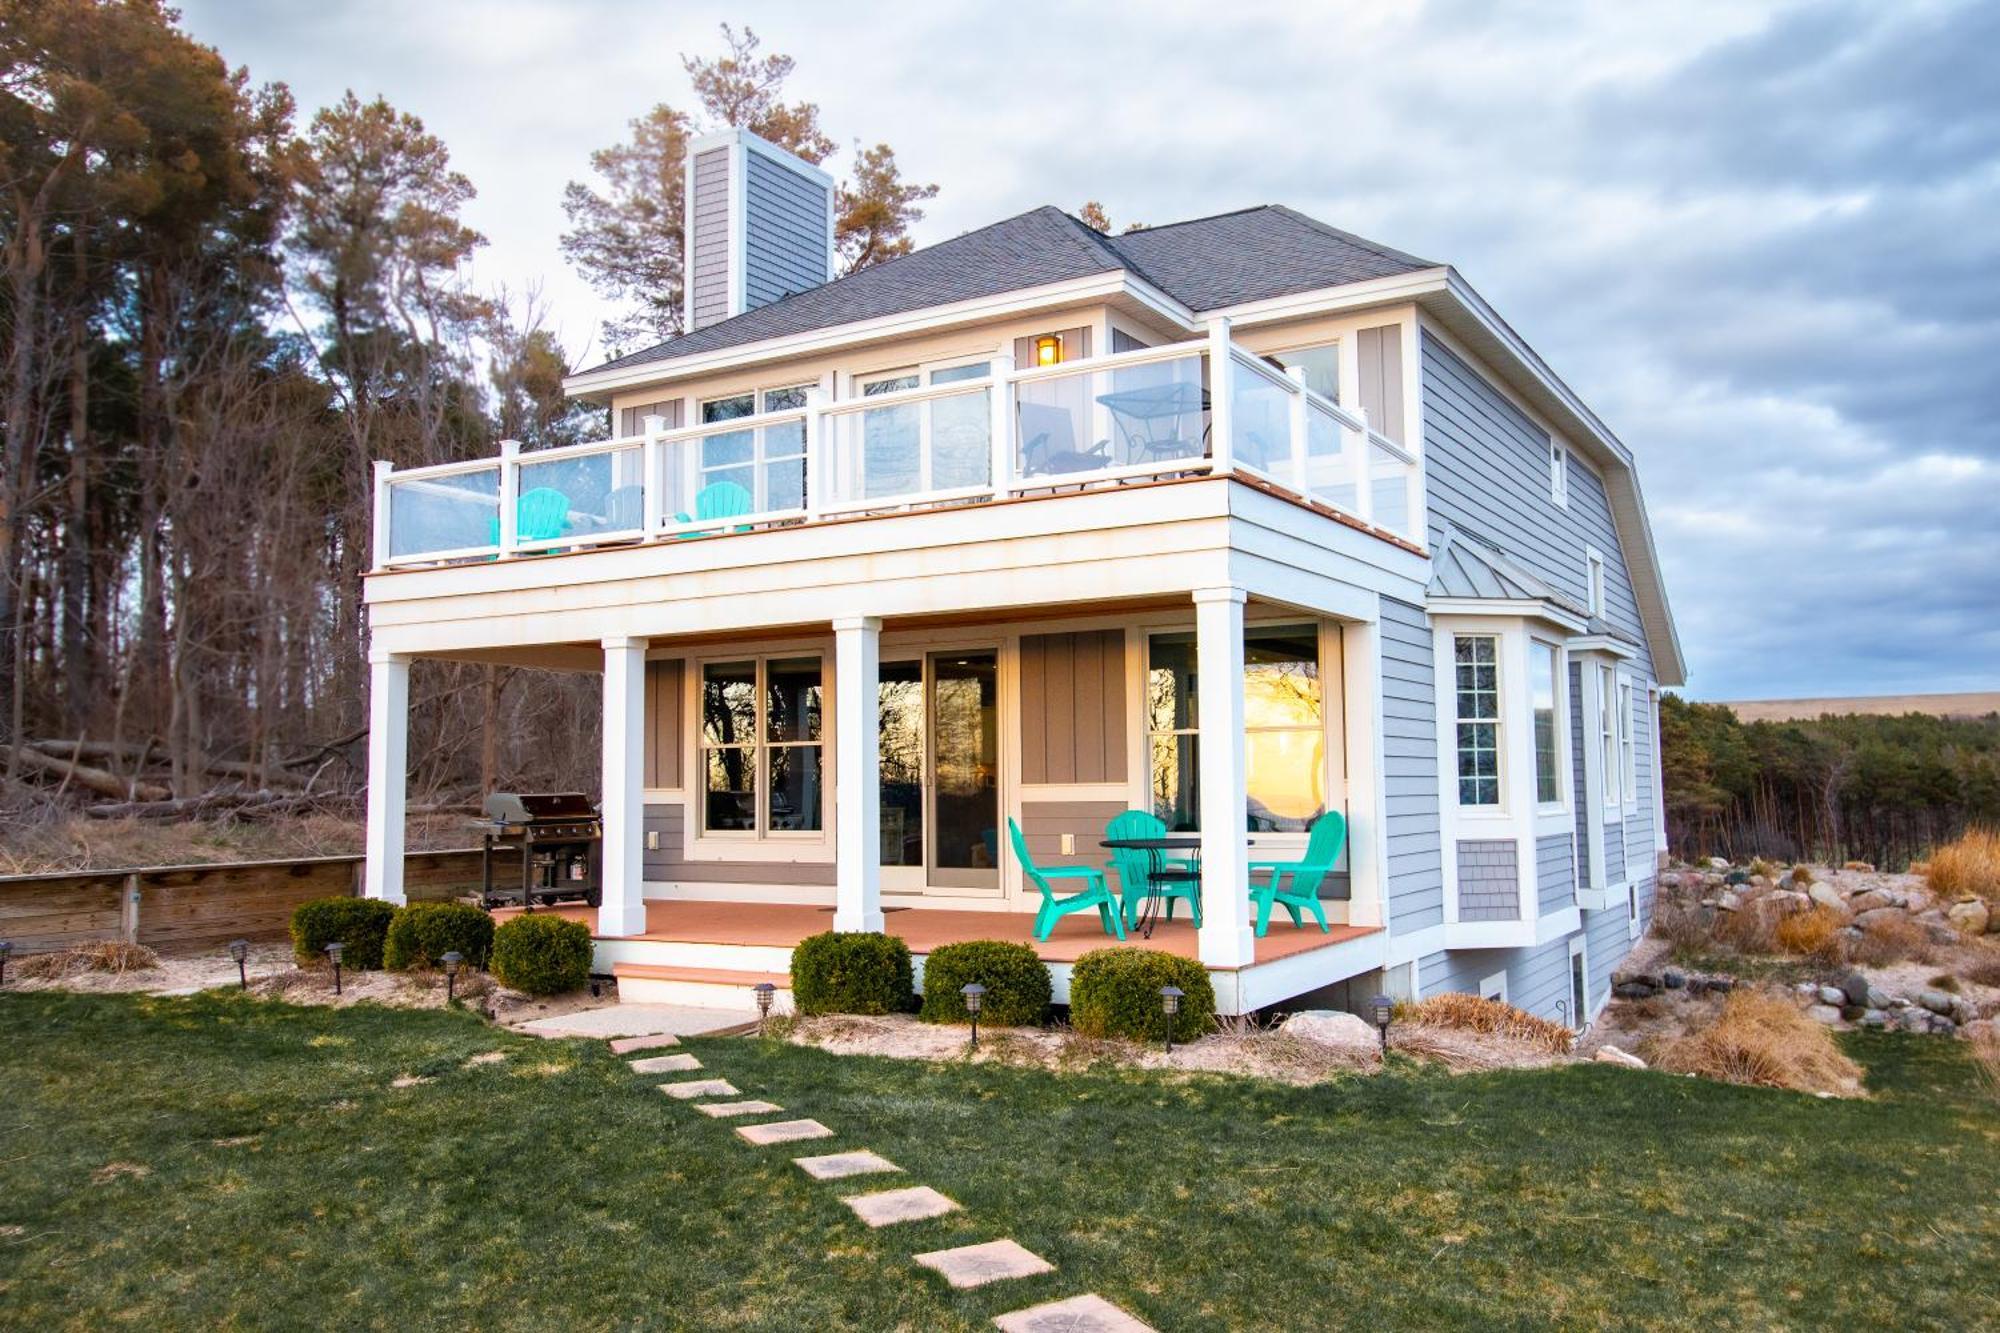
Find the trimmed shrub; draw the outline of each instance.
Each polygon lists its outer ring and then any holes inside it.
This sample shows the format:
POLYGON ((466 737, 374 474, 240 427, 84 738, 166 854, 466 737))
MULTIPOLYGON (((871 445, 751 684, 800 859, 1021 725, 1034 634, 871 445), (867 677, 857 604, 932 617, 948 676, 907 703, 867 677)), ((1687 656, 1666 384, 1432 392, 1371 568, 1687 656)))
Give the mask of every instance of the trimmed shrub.
POLYGON ((1088 952, 1075 962, 1071 977, 1071 1021, 1076 1030, 1085 1036, 1130 1038, 1147 1042, 1165 1040, 1167 1022, 1162 1010, 1161 989, 1171 983, 1185 992, 1172 1032, 1176 1041, 1189 1042, 1212 1031, 1215 1025, 1215 997, 1208 973, 1197 961, 1158 951, 1127 947, 1111 947, 1088 952))
POLYGON ((388 930, 383 951, 384 966, 391 970, 438 967, 445 953, 458 951, 466 964, 476 969, 485 969, 492 950, 495 926, 492 916, 479 906, 454 902, 421 902, 410 904, 397 913, 388 930))
POLYGON ((290 931, 296 958, 301 963, 324 961, 324 945, 337 941, 343 944, 342 967, 351 970, 373 970, 382 968, 385 937, 398 910, 394 904, 378 899, 344 897, 313 900, 300 904, 291 916, 290 931))
POLYGON ((927 956, 924 973, 925 983, 920 1018, 931 1023, 970 1023, 960 988, 974 982, 987 988, 982 1003, 981 1020, 996 1026, 1039 1026, 1051 1002, 1051 975, 1031 946, 1014 942, 982 940, 941 945, 927 956))
POLYGON ((914 1006, 913 967, 907 943, 888 934, 828 931, 804 939, 793 949, 790 972, 795 1005, 801 1016, 839 1013, 875 1015, 910 1011, 914 1006))
POLYGON ((547 913, 520 914, 500 925, 493 935, 491 973, 502 985, 532 995, 550 995, 581 989, 588 981, 593 954, 591 932, 586 924, 547 913))

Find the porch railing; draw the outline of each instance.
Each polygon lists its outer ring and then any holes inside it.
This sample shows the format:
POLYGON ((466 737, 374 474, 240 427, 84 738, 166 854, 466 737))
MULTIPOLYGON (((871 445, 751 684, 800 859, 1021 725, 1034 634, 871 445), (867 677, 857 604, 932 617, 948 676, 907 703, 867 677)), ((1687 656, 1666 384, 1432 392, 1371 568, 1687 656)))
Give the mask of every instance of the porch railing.
POLYGON ((379 568, 495 559, 641 541, 676 539, 860 513, 992 500, 1018 494, 1180 474, 1238 472, 1320 503, 1393 535, 1413 538, 1416 464, 1413 455, 1369 427, 1364 414, 1330 401, 1233 342, 1225 322, 1205 339, 1020 370, 1002 357, 977 377, 834 401, 812 391, 800 408, 675 429, 653 416, 639 435, 527 453, 504 441, 498 458, 400 470, 376 464, 375 565, 379 568))

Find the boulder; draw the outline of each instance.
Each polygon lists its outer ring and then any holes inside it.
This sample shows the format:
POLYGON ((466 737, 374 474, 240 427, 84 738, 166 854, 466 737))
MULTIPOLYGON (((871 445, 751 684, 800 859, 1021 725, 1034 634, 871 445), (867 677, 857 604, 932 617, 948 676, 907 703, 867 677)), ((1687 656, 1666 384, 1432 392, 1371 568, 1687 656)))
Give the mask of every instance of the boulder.
POLYGON ((1841 980, 1839 984, 1847 1003, 1866 1006, 1869 1004, 1869 993, 1871 988, 1866 978, 1857 971, 1849 971, 1841 980))
POLYGON ((1867 1008, 1861 1015, 1859 1022, 1862 1027, 1874 1030, 1883 1030, 1887 1028, 1890 1022, 1888 1014, 1878 1008, 1867 1008))
POLYGON ((1822 1024, 1831 1025, 1838 1024, 1841 1020, 1841 1010, 1833 1006, 1824 1004, 1815 1004, 1806 1009, 1807 1016, 1822 1024))
POLYGON ((1965 997, 1954 997, 1950 1016, 1954 1022, 1962 1026, 1979 1019, 1978 1007, 1965 997))
POLYGON ((1614 1045, 1607 1045, 1599 1047, 1592 1057, 1594 1061, 1628 1068, 1643 1069, 1649 1068, 1643 1059, 1614 1045))
POLYGON ((1615 997, 1625 999, 1648 999, 1656 993, 1656 988, 1637 981, 1626 981, 1614 984, 1612 993, 1615 997))
POLYGON ((1938 1015, 1951 1015, 1953 1008, 1953 997, 1945 992, 1933 989, 1925 989, 1918 995, 1917 1002, 1922 1008, 1938 1015))
POLYGON ((1841 988, 1825 985, 1817 986, 1817 998, 1821 1004, 1837 1008, 1844 1006, 1849 1002, 1847 994, 1841 988))
POLYGON ((1871 911, 1901 907, 1901 901, 1898 896, 1878 888, 1862 890, 1853 896, 1848 903, 1849 909, 1858 914, 1865 914, 1871 911))
POLYGON ((1738 911, 1742 905, 1742 898, 1733 891, 1725 891, 1715 902, 1716 908, 1721 911, 1732 912, 1738 911))
POLYGON ((1946 910, 1947 920, 1960 931, 1968 935, 1981 935, 1987 932, 1991 923, 1991 913, 1986 903, 1977 897, 1963 897, 1946 910))
POLYGON ((1359 1052, 1375 1051, 1379 1046, 1379 1034, 1371 1024, 1357 1015, 1341 1011, 1315 1010, 1296 1013, 1287 1018, 1280 1030, 1285 1034, 1337 1049, 1359 1052))
POLYGON ((1669 967, 1664 969, 1661 978, 1664 987, 1671 990, 1684 988, 1687 983, 1687 975, 1678 968, 1669 967))
POLYGON ((1709 857, 1705 863, 1709 869, 1716 871, 1726 871, 1730 869, 1730 862, 1720 857, 1709 857))
POLYGON ((1813 883, 1807 891, 1809 899, 1814 903, 1827 908, 1844 917, 1849 913, 1845 898, 1831 886, 1823 883, 1813 883))
POLYGON ((1866 987, 1864 1002, 1870 1009, 1881 1010, 1889 1008, 1894 1001, 1891 996, 1877 987, 1870 985, 1866 987))
POLYGON ((1898 906, 1879 906, 1858 911, 1853 920, 1855 924, 1866 930, 1876 929, 1893 921, 1898 922, 1908 919, 1908 914, 1898 906))

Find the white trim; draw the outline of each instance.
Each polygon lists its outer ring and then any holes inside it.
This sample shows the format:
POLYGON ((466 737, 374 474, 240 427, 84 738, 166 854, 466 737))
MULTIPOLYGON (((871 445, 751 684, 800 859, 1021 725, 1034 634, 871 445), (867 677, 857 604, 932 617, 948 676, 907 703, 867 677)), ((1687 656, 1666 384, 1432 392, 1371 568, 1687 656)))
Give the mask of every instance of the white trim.
POLYGON ((1572 613, 1550 602, 1539 599, 1460 598, 1432 597, 1425 600, 1424 607, 1433 614, 1466 617, 1493 617, 1538 620, 1570 632, 1578 632, 1586 628, 1586 623, 1572 613))
POLYGON ((1568 467, 1569 449, 1561 438, 1552 433, 1549 440, 1550 459, 1550 499, 1557 507, 1565 509, 1569 508, 1568 467))
POLYGON ((747 307, 747 152, 739 132, 733 135, 729 148, 728 241, 727 239, 729 294, 724 320, 745 313, 747 307))
POLYGON ((1601 618, 1606 615, 1607 597, 1607 566, 1605 556, 1594 546, 1585 545, 1585 572, 1586 604, 1588 615, 1593 618, 1601 618))
POLYGON ((1587 934, 1580 932, 1569 940, 1565 977, 1566 999, 1575 1003, 1566 1004, 1565 1009, 1570 1011, 1570 1024, 1573 1030, 1581 1032, 1588 1028, 1595 1015, 1595 1007, 1591 1002, 1591 986, 1587 934), (1580 1001, 1574 990, 1576 961, 1582 959, 1582 994, 1580 1001))
POLYGON ((1483 978, 1479 984, 1479 994, 1481 998, 1496 999, 1503 1004, 1510 1003, 1507 972, 1503 969, 1499 972, 1483 978))
POLYGON ((1636 660, 1637 650, 1633 645, 1623 640, 1607 635, 1578 635, 1570 638, 1566 643, 1572 654, 1589 653, 1603 654, 1622 660, 1636 660))
POLYGON ((689 794, 685 859, 689 861, 757 862, 825 864, 837 862, 831 814, 838 814, 837 773, 828 756, 838 742, 838 710, 828 704, 838 686, 834 663, 823 638, 799 642, 718 644, 686 657, 683 673, 684 762, 689 794), (817 742, 784 742, 785 748, 817 748, 821 785, 819 830, 773 830, 769 828, 769 752, 773 745, 765 738, 768 667, 772 661, 809 658, 819 663, 823 706, 821 734, 817 742), (707 666, 748 662, 754 667, 755 739, 745 744, 727 747, 706 746, 702 716, 702 684, 707 666), (705 751, 710 748, 747 748, 754 752, 754 830, 708 830, 705 826, 705 751))

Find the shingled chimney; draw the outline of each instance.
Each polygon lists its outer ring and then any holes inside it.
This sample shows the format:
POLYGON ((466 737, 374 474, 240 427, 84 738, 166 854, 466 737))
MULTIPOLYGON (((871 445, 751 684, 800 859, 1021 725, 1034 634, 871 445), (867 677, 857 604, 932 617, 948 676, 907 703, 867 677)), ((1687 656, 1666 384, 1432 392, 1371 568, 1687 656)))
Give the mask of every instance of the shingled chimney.
POLYGON ((745 130, 735 128, 693 140, 686 157, 685 197, 687 204, 684 323, 688 333, 832 279, 835 180, 817 166, 745 130))

